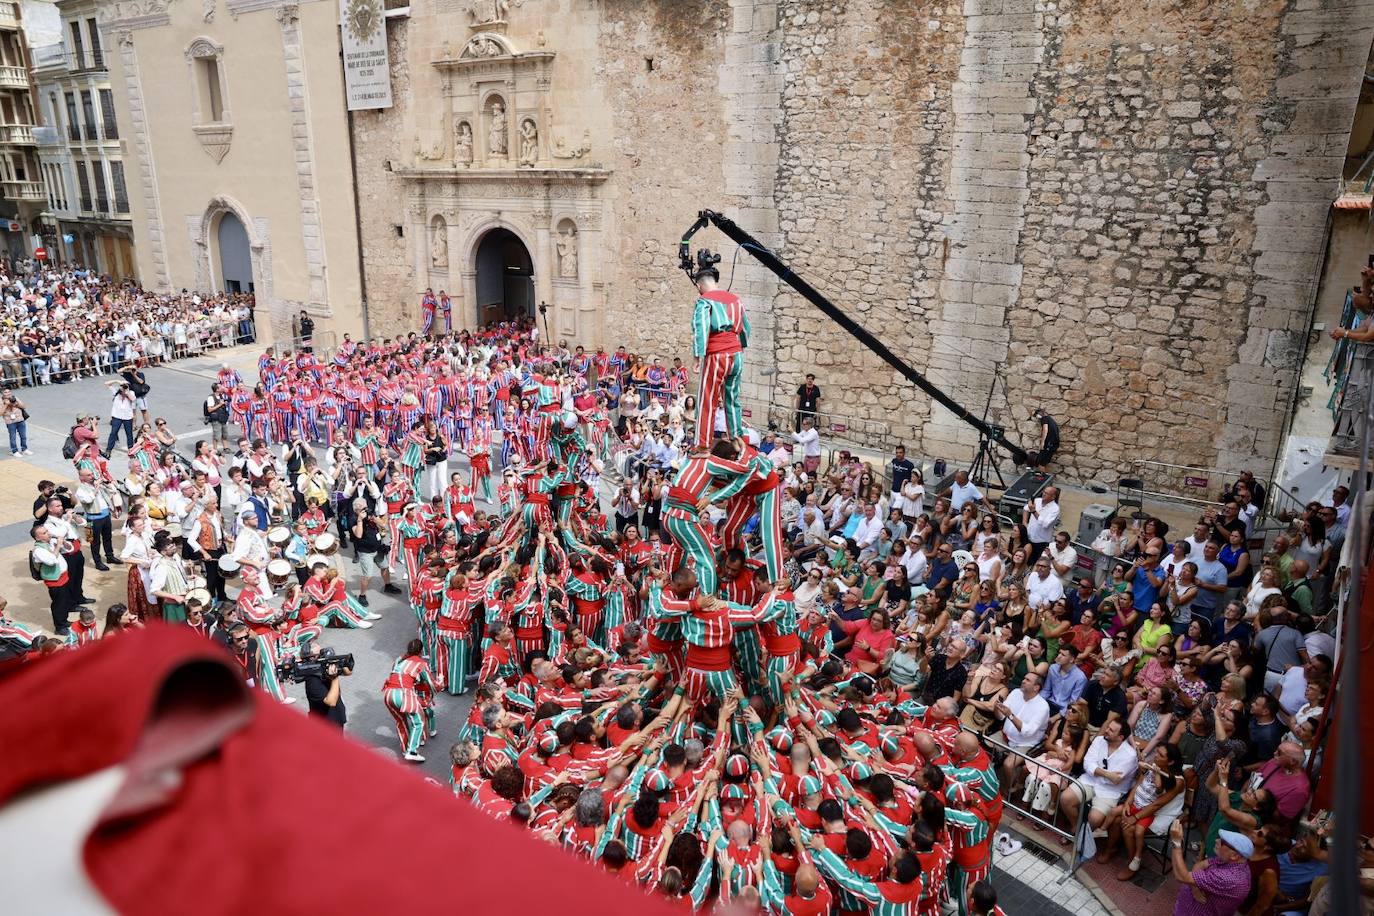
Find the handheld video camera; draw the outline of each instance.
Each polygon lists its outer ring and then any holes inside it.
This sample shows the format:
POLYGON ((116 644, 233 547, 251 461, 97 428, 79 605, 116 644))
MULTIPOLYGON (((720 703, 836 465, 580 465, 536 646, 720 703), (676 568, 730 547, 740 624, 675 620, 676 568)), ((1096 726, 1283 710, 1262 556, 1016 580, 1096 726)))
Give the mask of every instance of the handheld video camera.
POLYGON ((333 650, 326 648, 316 657, 304 660, 286 659, 279 663, 277 671, 279 678, 299 683, 312 676, 327 678, 326 669, 331 666, 337 667, 338 671, 351 670, 354 666, 354 658, 352 654, 335 654, 333 650))

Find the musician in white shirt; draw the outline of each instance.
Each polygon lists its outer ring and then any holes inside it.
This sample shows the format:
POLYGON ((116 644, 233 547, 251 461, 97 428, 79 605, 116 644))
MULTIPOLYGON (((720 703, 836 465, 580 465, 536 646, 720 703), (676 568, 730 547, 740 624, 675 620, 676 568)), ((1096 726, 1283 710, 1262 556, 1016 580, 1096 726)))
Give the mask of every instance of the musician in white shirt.
POLYGON ((240 564, 254 567, 259 570, 264 570, 270 559, 269 547, 264 533, 258 530, 258 521, 256 512, 251 505, 246 505, 241 508, 239 515, 240 528, 234 539, 234 545, 230 556, 240 564))

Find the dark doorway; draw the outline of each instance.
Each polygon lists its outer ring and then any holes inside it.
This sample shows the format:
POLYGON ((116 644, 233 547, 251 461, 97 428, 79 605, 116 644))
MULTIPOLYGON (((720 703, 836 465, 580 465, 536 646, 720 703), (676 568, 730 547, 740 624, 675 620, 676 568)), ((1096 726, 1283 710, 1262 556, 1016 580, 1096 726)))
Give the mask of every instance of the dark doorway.
POLYGON ((476 299, 478 324, 533 316, 535 303, 532 259, 526 247, 514 233, 501 227, 488 232, 481 240, 476 253, 476 299))
POLYGON ((254 291, 250 245, 246 230, 239 218, 232 212, 224 212, 220 217, 216 231, 218 245, 223 291, 234 293, 254 291))

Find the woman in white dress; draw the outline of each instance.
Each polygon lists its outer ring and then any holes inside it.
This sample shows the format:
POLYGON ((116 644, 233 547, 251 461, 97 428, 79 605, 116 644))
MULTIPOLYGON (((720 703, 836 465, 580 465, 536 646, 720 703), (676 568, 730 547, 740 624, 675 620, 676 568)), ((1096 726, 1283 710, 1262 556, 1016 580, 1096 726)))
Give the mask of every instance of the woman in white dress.
POLYGON ((127 590, 127 607, 141 620, 153 615, 156 608, 156 598, 152 597, 150 575, 153 558, 152 545, 152 532, 145 517, 140 514, 130 514, 124 528, 125 541, 120 556, 127 568, 128 577, 127 590))

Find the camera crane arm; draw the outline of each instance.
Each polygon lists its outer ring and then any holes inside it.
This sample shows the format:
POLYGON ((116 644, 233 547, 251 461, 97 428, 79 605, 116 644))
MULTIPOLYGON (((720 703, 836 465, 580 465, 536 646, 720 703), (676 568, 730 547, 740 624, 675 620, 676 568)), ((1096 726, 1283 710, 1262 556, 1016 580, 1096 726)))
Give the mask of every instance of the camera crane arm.
POLYGON ((1024 449, 1009 440, 1001 430, 992 426, 955 401, 921 374, 897 356, 880 341, 801 277, 796 274, 770 250, 728 217, 711 210, 701 210, 696 221, 685 233, 679 245, 680 266, 690 275, 695 266, 690 253, 690 241, 697 232, 709 224, 713 225, 810 302, 895 370, 986 438, 1006 448, 1017 465, 1025 463, 1028 457, 1024 449))

